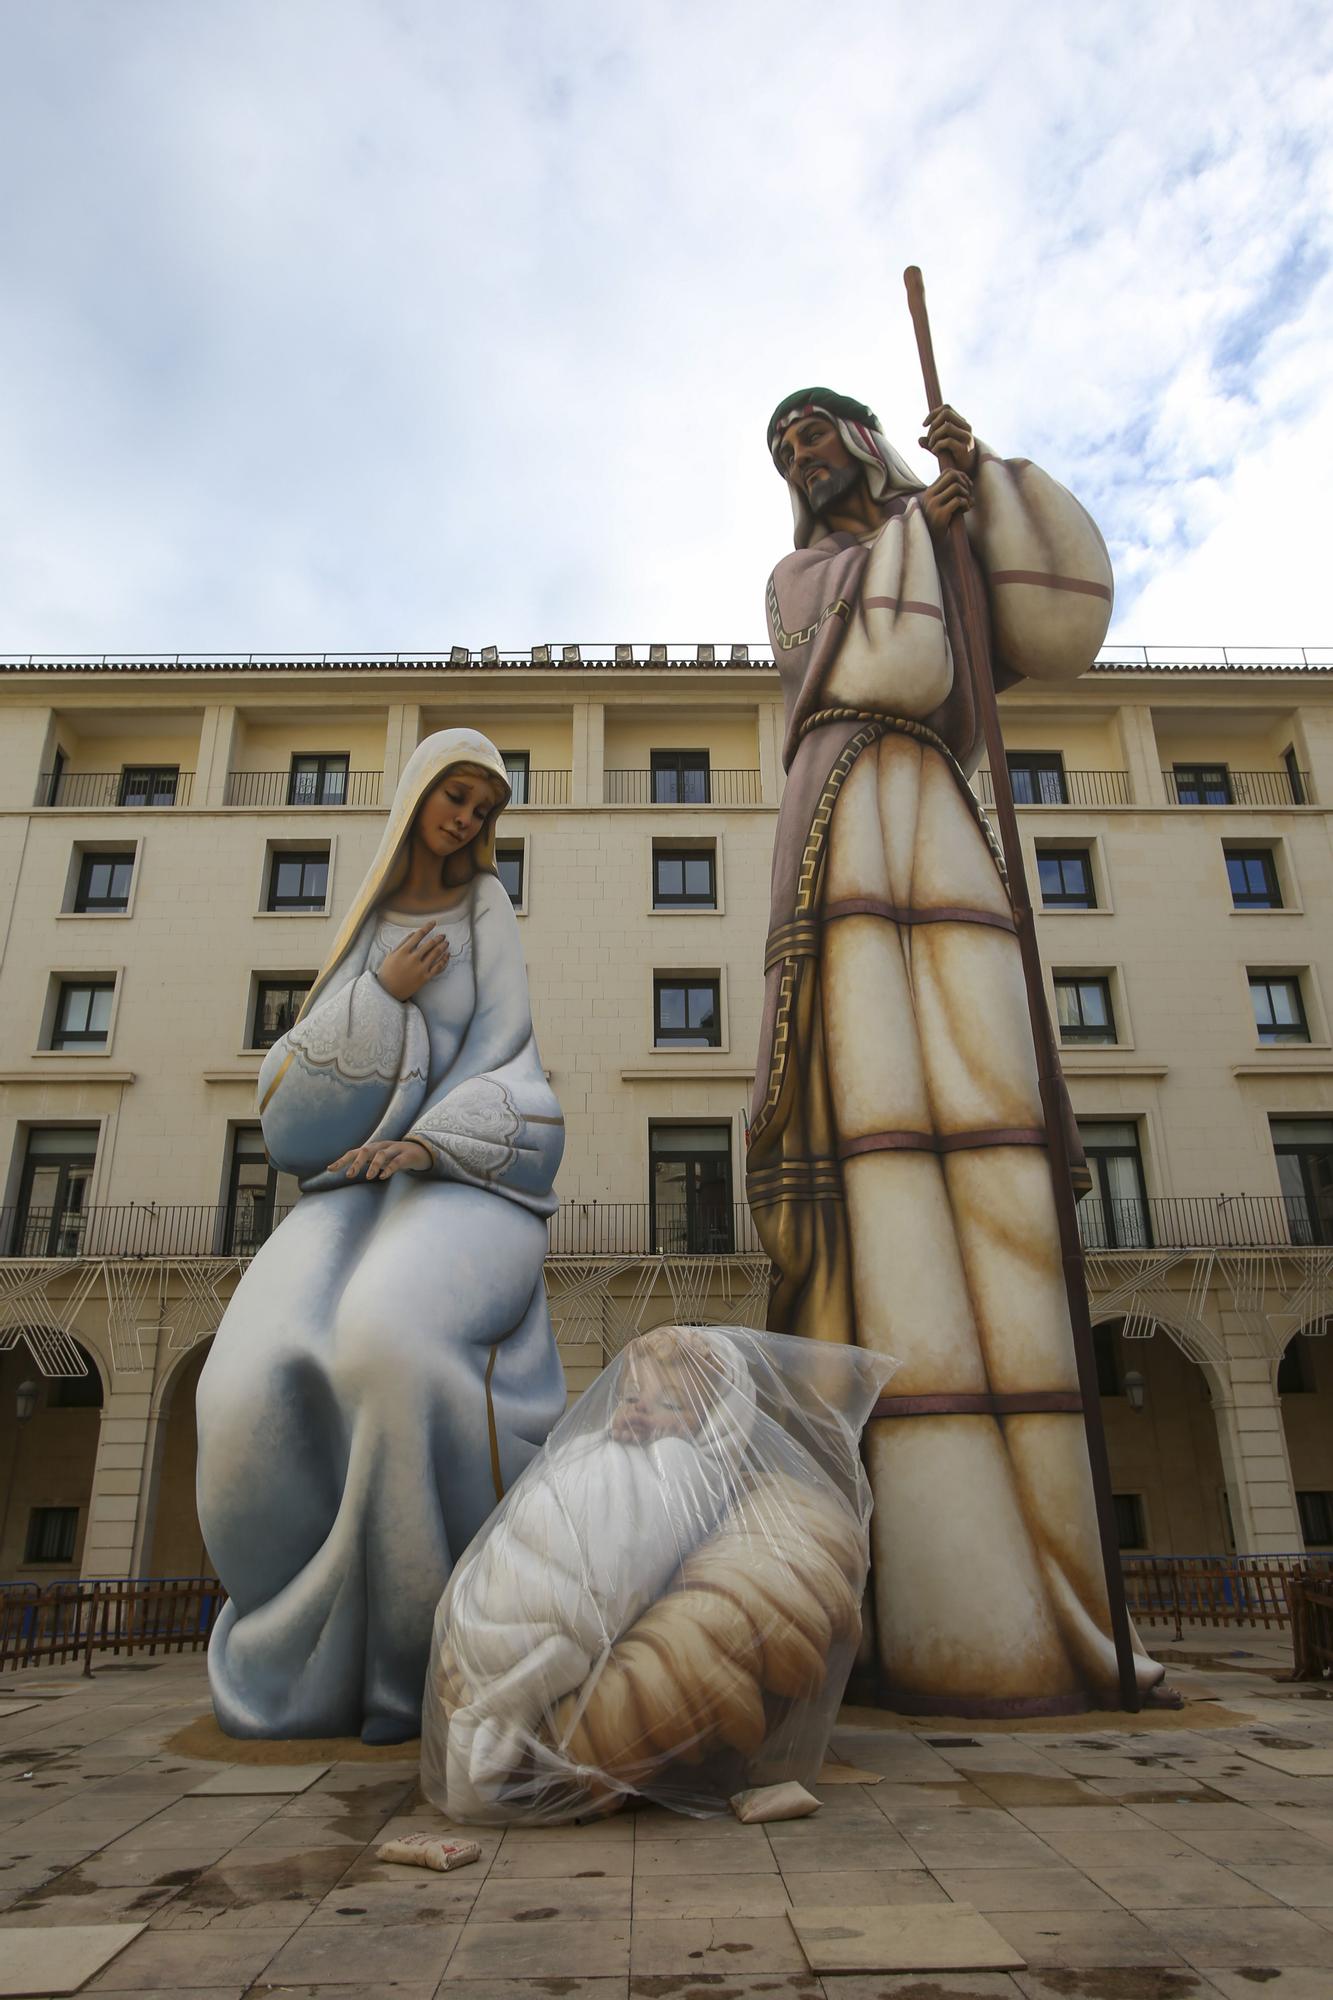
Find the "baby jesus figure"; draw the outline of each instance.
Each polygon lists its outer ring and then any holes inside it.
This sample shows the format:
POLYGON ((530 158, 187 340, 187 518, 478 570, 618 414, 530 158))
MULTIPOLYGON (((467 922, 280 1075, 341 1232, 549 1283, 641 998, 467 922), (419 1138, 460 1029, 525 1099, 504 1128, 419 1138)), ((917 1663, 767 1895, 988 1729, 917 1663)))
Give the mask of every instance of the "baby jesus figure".
MULTIPOLYGON (((868 1497, 856 1447, 884 1367, 839 1350, 825 1368, 848 1377, 836 1408, 811 1389, 798 1404, 772 1360, 790 1348, 807 1355, 810 1345, 738 1329, 663 1327, 637 1338, 567 1415, 459 1563, 439 1608, 423 1726, 423 1780, 430 1796, 456 1819, 552 1821, 617 1803, 669 1766, 699 1765, 715 1750, 729 1769, 758 1752, 776 1722, 829 1689, 835 1708, 856 1643, 867 1562, 868 1497)), ((694 1781, 691 1810, 718 1809, 730 1791, 694 1781)))

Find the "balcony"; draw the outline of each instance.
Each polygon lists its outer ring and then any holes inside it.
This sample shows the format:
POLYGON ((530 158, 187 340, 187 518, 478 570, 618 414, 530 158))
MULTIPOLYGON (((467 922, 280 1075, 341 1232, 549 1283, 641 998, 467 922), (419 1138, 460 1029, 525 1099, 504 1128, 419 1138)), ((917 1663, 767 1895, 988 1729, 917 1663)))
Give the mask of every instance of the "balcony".
POLYGON ((1237 770, 1225 765, 1179 766, 1161 772, 1169 801, 1175 805, 1286 807, 1311 803, 1309 773, 1287 768, 1250 771, 1237 770))
POLYGON ((35 802, 36 806, 82 809, 122 808, 129 809, 155 808, 190 804, 193 771, 147 766, 106 772, 78 772, 52 771, 41 774, 35 802))
POLYGON ((383 774, 378 771, 347 771, 339 769, 325 773, 315 782, 307 782, 303 774, 283 770, 231 772, 227 779, 224 803, 229 807, 265 808, 270 807, 379 807, 383 774))
POLYGON ((1088 1251, 1167 1249, 1266 1249, 1320 1245, 1329 1239, 1323 1216, 1299 1196, 1265 1195, 1148 1197, 1109 1198, 1089 1195, 1079 1201, 1077 1211, 1082 1245, 1088 1251))
POLYGON ((607 769, 604 774, 604 804, 633 806, 684 805, 754 806, 762 803, 760 770, 715 770, 687 773, 687 782, 673 786, 666 782, 676 774, 643 769, 607 769))
MULTIPOLYGON (((1121 770, 1063 770, 1041 773, 1029 796, 1024 796, 1016 776, 1010 778, 1017 807, 1070 805, 1091 808, 1131 805, 1132 801, 1128 772, 1121 770)), ((971 779, 972 788, 983 805, 994 806, 994 790, 991 770, 982 766, 971 779)))
POLYGON ((509 773, 512 788, 510 802, 511 807, 529 806, 550 807, 569 805, 571 772, 567 769, 524 769, 512 768, 509 773))
MULTIPOLYGON (((128 1204, 57 1208, 0 1208, 0 1256, 17 1259, 173 1259, 252 1256, 290 1211, 290 1205, 259 1203, 236 1206, 128 1204)), ((621 1256, 759 1254, 760 1244, 746 1203, 700 1203, 692 1204, 565 1203, 550 1222, 550 1255, 621 1256)))
MULTIPOLYGON (((290 1211, 290 1205, 260 1203, 242 1206, 127 1204, 73 1210, 0 1208, 0 1256, 19 1259, 251 1257, 290 1211)), ((1090 1252, 1161 1250, 1277 1250, 1325 1245, 1331 1239, 1327 1219, 1298 1197, 1238 1195, 1107 1199, 1085 1196, 1077 1210, 1083 1247, 1090 1252)), ((696 1256, 763 1253, 751 1212, 745 1203, 658 1204, 566 1201, 549 1223, 549 1254, 556 1256, 696 1256)))

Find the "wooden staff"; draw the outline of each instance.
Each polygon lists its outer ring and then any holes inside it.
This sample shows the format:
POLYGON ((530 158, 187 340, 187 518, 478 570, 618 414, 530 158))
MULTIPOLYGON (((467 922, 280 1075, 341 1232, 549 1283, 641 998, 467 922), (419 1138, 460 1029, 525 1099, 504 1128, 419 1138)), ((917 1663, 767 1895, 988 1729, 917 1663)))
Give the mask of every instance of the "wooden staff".
MULTIPOLYGON (((1046 1002, 1044 982, 998 711, 993 674, 989 607, 984 584, 959 510, 950 517, 940 558, 959 607, 965 650, 972 669, 992 778, 993 794, 1025 981, 1089 1457, 1123 1708, 1136 1713, 1141 1705, 1112 1508, 1109 1467, 1101 1412, 1082 1251, 1073 1190, 1060 1060, 1046 1002)), ((928 411, 944 404, 935 362, 921 271, 913 265, 903 273, 924 379, 928 411)), ((948 446, 939 459, 954 462, 954 449, 948 446)))

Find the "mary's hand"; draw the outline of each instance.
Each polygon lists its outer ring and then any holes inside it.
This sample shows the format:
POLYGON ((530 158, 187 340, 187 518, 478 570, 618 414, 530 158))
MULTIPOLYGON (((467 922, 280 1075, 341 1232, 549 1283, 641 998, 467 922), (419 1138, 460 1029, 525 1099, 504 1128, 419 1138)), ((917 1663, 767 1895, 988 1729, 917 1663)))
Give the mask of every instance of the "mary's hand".
POLYGON ((443 934, 435 932, 433 924, 428 923, 411 932, 383 961, 376 974, 379 984, 398 1001, 408 1001, 432 978, 444 970, 449 958, 449 945, 443 934))
POLYGON ((328 1172, 345 1171, 345 1177, 351 1179, 363 1172, 366 1180, 386 1179, 403 1170, 422 1172, 431 1166, 431 1157, 425 1147, 413 1140, 372 1142, 346 1152, 328 1166, 328 1172))

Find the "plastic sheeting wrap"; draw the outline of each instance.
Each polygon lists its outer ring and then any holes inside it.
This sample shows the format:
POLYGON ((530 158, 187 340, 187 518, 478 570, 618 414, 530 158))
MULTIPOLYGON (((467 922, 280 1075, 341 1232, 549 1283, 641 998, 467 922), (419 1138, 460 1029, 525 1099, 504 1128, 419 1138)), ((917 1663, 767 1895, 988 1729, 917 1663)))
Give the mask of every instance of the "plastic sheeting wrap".
POLYGON ((860 1637, 871 1500, 859 1453, 860 1431, 895 1364, 860 1350, 742 1328, 664 1327, 635 1339, 567 1414, 459 1561, 438 1610, 423 1713, 422 1780, 429 1798, 458 1822, 547 1824, 612 1809, 633 1793, 696 1815, 723 1811, 735 1791, 784 1781, 815 1782, 860 1637))

